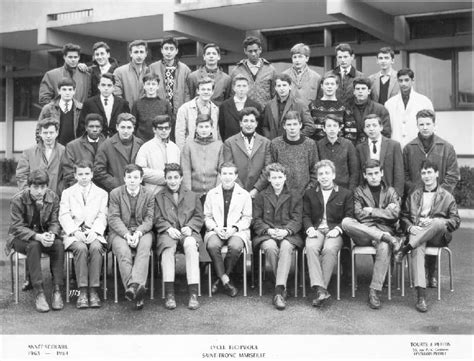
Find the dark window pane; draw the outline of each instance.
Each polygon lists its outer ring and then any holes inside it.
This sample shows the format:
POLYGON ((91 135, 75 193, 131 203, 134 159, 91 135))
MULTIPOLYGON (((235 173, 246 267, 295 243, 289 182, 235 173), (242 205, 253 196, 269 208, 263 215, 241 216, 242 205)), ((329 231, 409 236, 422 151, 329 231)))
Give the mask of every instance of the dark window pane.
POLYGON ((290 50, 295 44, 299 43, 303 43, 310 46, 322 46, 324 43, 324 32, 321 30, 316 31, 302 31, 294 32, 276 33, 268 34, 267 37, 268 51, 281 50, 290 50))
POLYGON ((472 81, 473 77, 473 51, 460 51, 458 54, 458 105, 474 105, 474 86, 472 81))
POLYGON ((14 81, 14 119, 17 120, 26 119, 30 120, 38 118, 41 110, 41 106, 38 103, 39 86, 41 81, 41 77, 35 77, 31 78, 16 78, 14 81))
POLYGON ((352 28, 341 28, 337 29, 333 29, 332 32, 333 41, 333 45, 336 45, 342 43, 357 43, 358 39, 358 33, 356 29, 352 28))
POLYGON ((1 78, 0 95, 0 122, 5 122, 5 114, 6 110, 5 106, 6 94, 6 80, 4 77, 2 80, 1 78))
POLYGON ((415 80, 414 87, 416 91, 428 97, 432 102, 435 110, 444 110, 454 108, 454 98, 452 92, 452 53, 451 49, 439 49, 414 53, 410 53, 409 58, 410 68, 415 72, 415 80))

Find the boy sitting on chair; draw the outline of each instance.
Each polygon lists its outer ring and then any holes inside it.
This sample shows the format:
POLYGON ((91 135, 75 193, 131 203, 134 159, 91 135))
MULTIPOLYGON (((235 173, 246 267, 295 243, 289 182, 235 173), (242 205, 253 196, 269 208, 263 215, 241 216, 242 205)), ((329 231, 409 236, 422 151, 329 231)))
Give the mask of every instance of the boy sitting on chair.
POLYGON ((254 229, 256 236, 253 241, 254 248, 264 250, 266 257, 269 261, 271 268, 276 279, 273 303, 278 310, 283 310, 286 306, 286 284, 291 265, 291 256, 296 247, 301 248, 303 245, 303 241, 299 234, 302 224, 302 200, 301 196, 290 191, 286 185, 286 168, 278 163, 272 163, 266 167, 265 171, 270 185, 257 195, 254 202, 253 214, 254 218, 254 229))
POLYGON ((426 287, 425 268, 425 252, 427 246, 438 247, 446 247, 452 238, 452 232, 459 228, 460 222, 456 201, 451 193, 438 185, 439 172, 438 165, 428 160, 422 162, 420 172, 423 185, 416 188, 406 199, 402 212, 401 221, 402 227, 408 235, 408 241, 395 256, 395 262, 402 262, 404 256, 411 251, 411 255, 413 266, 414 283, 417 293, 416 309, 420 312, 427 312, 427 306, 425 296, 426 287))
POLYGON ((354 192, 354 218, 349 217, 342 220, 342 228, 352 239, 356 246, 375 246, 376 252, 371 285, 370 283, 368 305, 373 309, 379 309, 381 305, 378 293, 382 291, 382 287, 389 266, 391 251, 397 252, 400 247, 399 240, 392 235, 395 233, 400 211, 400 198, 397 192, 394 188, 386 186, 382 179, 383 175, 383 170, 381 170, 379 161, 370 158, 364 165, 363 176, 365 180, 364 184, 356 188, 354 192))
POLYGON ((93 164, 88 161, 79 161, 74 167, 74 176, 77 182, 62 193, 59 212, 59 221, 64 231, 64 249, 73 252, 77 283, 80 291, 76 304, 76 308, 101 308, 101 303, 97 290, 100 285, 100 276, 102 265, 103 255, 106 251, 106 241, 104 237, 104 232, 107 225, 107 210, 108 194, 92 182, 93 172, 93 164))
POLYGON ((48 188, 49 177, 46 171, 41 168, 30 172, 28 176, 28 187, 15 194, 11 200, 10 208, 11 220, 9 234, 13 236, 11 240, 7 240, 7 251, 10 251, 12 246, 15 251, 27 255, 26 261, 32 285, 36 293, 35 299, 36 311, 41 312, 46 312, 50 309, 44 293, 41 265, 41 253, 49 254, 53 286, 53 290, 51 306, 53 310, 60 310, 64 307, 60 288, 63 284, 64 249, 62 240, 59 238, 60 226, 58 221, 59 199, 55 192, 48 188))
POLYGON ((152 193, 147 191, 141 184, 143 180, 143 170, 140 166, 133 164, 127 164, 124 170, 124 180, 125 184, 116 188, 110 193, 110 197, 108 213, 109 235, 108 241, 117 260, 123 284, 126 289, 125 296, 128 301, 136 301, 136 309, 142 309, 144 304, 145 283, 147 279, 150 254, 152 243, 152 231, 154 212, 154 198, 152 193), (136 251, 135 259, 132 258, 132 250, 136 251))
POLYGON ((185 252, 186 270, 189 296, 188 309, 195 310, 199 308, 198 295, 198 287, 200 274, 199 269, 200 253, 202 261, 211 261, 205 249, 200 233, 204 222, 203 207, 198 195, 182 186, 183 172, 178 163, 165 164, 164 173, 166 185, 155 197, 155 224, 158 238, 156 255, 161 256, 162 273, 165 289, 165 307, 170 310, 176 308, 174 287, 175 273, 175 254, 178 247, 185 252))

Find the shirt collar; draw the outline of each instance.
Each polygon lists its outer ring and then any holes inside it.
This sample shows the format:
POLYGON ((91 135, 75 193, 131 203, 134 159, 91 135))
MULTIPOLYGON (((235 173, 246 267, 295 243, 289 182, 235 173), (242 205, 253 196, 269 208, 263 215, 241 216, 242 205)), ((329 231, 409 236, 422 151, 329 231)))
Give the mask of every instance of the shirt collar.
POLYGON ((259 59, 258 63, 256 64, 251 63, 247 58, 246 63, 249 68, 258 68, 262 67, 263 64, 262 59, 259 59))
MULTIPOLYGON (((59 105, 61 109, 64 109, 66 105, 66 102, 62 99, 59 100, 59 105)), ((68 110, 71 110, 72 102, 72 100, 67 102, 68 106, 68 110)))
POLYGON ((139 193, 140 189, 139 187, 133 194, 126 186, 126 190, 129 196, 130 195, 132 197, 137 197, 139 193))
POLYGON ((86 136, 89 143, 98 143, 99 141, 99 137, 95 140, 91 138, 87 135, 86 136))

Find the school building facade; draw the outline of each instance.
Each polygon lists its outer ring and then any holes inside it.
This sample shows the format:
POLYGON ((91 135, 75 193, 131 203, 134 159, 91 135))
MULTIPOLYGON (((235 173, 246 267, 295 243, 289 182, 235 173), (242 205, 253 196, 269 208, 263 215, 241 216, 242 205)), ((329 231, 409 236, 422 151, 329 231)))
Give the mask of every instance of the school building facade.
POLYGON ((41 78, 46 71, 63 64, 61 48, 68 41, 82 46, 82 62, 90 63, 93 43, 104 40, 111 46, 111 55, 122 64, 128 62, 127 44, 136 38, 149 41, 149 62, 158 60, 160 56, 159 41, 170 34, 180 39, 180 59, 193 69, 202 64, 202 47, 209 42, 215 42, 223 49, 221 63, 228 72, 243 56, 242 42, 246 35, 259 35, 264 41, 263 57, 272 62, 280 72, 291 65, 289 48, 300 41, 311 46, 310 66, 321 74, 335 66, 334 46, 343 42, 351 44, 356 53, 355 66, 367 76, 377 71, 376 51, 383 46, 390 46, 396 50, 395 69, 408 66, 415 71, 415 89, 432 100, 437 114, 437 133, 454 145, 461 165, 474 166, 474 101, 472 23, 473 8, 471 0, 454 2, 450 1, 325 0, 301 1, 259 0, 149 0, 138 1, 120 0, 83 1, 13 0, 0 3, 0 56, 1 60, 0 85, 0 158, 18 157, 24 149, 34 144, 34 127, 41 109, 38 103, 38 91, 41 78))

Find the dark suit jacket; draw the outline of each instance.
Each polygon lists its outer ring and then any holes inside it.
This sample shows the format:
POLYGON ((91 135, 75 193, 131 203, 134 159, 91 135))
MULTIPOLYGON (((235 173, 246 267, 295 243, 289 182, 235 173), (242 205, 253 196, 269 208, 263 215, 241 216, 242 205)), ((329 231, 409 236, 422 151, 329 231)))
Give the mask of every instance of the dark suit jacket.
POLYGON ((372 114, 376 114, 380 117, 382 126, 382 135, 388 138, 391 138, 391 128, 390 117, 387 109, 382 105, 372 100, 368 99, 367 104, 362 113, 359 110, 357 106, 353 100, 349 101, 347 105, 351 112, 356 122, 357 132, 357 143, 362 143, 368 138, 364 131, 364 120, 367 115, 372 114))
POLYGON ((250 156, 247 152, 244 141, 240 132, 225 141, 223 148, 224 162, 232 162, 236 165, 238 170, 239 180, 243 188, 250 192, 254 188, 260 191, 268 184, 267 178, 263 175, 263 171, 266 166, 271 163, 271 159, 270 146, 271 142, 266 138, 258 134, 255 135, 254 145, 250 156))
MULTIPOLYGON (((83 136, 72 141, 67 144, 65 150, 62 161, 63 172, 63 176, 65 183, 65 188, 68 188, 76 182, 74 178, 74 164, 82 160, 88 161, 94 164, 96 152, 93 147, 89 142, 87 138, 87 134, 84 134, 83 136)), ((101 134, 98 141, 98 147, 105 141, 105 137, 101 134)))
MULTIPOLYGON (((166 187, 155 195, 155 217, 154 224, 158 235, 157 250, 158 255, 166 248, 176 244, 176 242, 168 235, 167 230, 172 227, 179 230, 183 227, 190 227, 192 231, 192 236, 198 244, 200 258, 200 262, 209 262, 210 258, 200 234, 204 221, 203 207, 199 195, 181 186, 179 191, 178 204, 175 203, 172 192, 166 187)), ((180 243, 185 240, 181 240, 177 243, 180 243)))
POLYGON ((133 142, 131 156, 129 157, 117 134, 116 134, 105 140, 100 146, 95 157, 94 168, 94 178, 99 186, 109 192, 120 185, 124 184, 124 169, 126 165, 134 163, 139 149, 144 141, 133 135, 133 142))
POLYGON ((116 122, 117 116, 121 113, 130 113, 130 108, 128 102, 124 99, 113 95, 114 99, 114 103, 112 109, 110 123, 107 123, 107 118, 99 94, 86 100, 83 105, 81 113, 80 112, 79 122, 76 134, 79 136, 83 135, 85 131, 85 119, 88 114, 92 113, 96 113, 101 115, 104 119, 103 129, 102 133, 107 137, 110 137, 117 132, 116 127, 116 122))
MULTIPOLYGON (((114 238, 118 237, 118 236, 123 238, 130 230, 131 212, 131 206, 125 185, 124 185, 114 189, 110 192, 108 214, 107 221, 108 219, 109 233, 108 241, 110 245, 114 238)), ((140 186, 135 211, 135 217, 137 225, 136 231, 140 231, 143 235, 151 231, 153 226, 154 212, 154 197, 152 193, 147 191, 143 186, 140 186)))
POLYGON ((280 118, 279 116, 277 100, 277 96, 271 99, 265 106, 263 120, 263 135, 271 140, 279 136, 283 135, 283 121, 286 114, 290 111, 297 111, 300 115, 301 120, 303 125, 301 133, 310 138, 314 132, 314 124, 307 105, 296 99, 291 93, 286 103, 280 118))
POLYGON ((261 243, 271 238, 267 233, 268 229, 273 228, 286 229, 291 231, 291 234, 284 238, 297 247, 303 247, 303 241, 299 234, 302 224, 302 200, 301 196, 291 192, 285 186, 281 194, 277 197, 274 192, 273 187, 270 185, 257 195, 253 203, 253 228, 256 235, 253 239, 253 247, 258 249, 261 243))
MULTIPOLYGON (((386 185, 394 188, 401 197, 403 195, 404 187, 404 173, 403 158, 400 143, 394 140, 389 139, 382 136, 382 141, 380 153, 380 164, 384 174, 383 178, 386 185)), ((364 143, 359 144, 356 148, 360 166, 361 168, 361 178, 359 184, 363 184, 363 167, 367 160, 370 159, 370 151, 368 142, 366 140, 364 143)))
MULTIPOLYGON (((240 132, 240 119, 239 112, 236 107, 233 97, 231 97, 223 102, 219 107, 219 111, 218 126, 222 141, 224 141, 234 135, 240 132)), ((244 107, 253 107, 257 109, 261 115, 258 119, 257 118, 258 123, 257 130, 258 133, 262 134, 262 114, 261 114, 262 110, 259 104, 251 99, 247 97, 244 107)))
MULTIPOLYGON (((326 205, 326 217, 329 230, 338 227, 342 232, 341 223, 345 217, 353 217, 353 197, 352 192, 344 188, 335 185, 326 205)), ((303 199, 303 227, 304 231, 311 227, 318 228, 323 218, 324 212, 324 201, 322 192, 319 186, 316 188, 311 188, 305 191, 303 199)))

